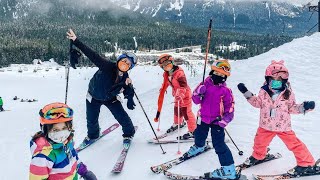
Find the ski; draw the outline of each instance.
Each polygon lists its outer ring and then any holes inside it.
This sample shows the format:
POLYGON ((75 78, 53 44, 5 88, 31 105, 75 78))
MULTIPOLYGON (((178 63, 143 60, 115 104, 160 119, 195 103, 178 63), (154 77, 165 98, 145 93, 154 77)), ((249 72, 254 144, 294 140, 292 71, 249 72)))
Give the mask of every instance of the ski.
MULTIPOLYGON (((121 173, 122 170, 126 159, 126 157, 130 148, 131 144, 131 142, 122 148, 124 149, 122 150, 120 155, 117 160, 111 172, 114 173, 121 173)), ((135 130, 137 131, 138 127, 139 126, 135 126, 135 130)))
MULTIPOLYGON (((148 140, 148 143, 159 144, 167 144, 178 143, 178 142, 177 138, 176 140, 159 140, 159 141, 151 139, 152 140, 148 140)), ((194 138, 190 138, 188 139, 184 139, 180 140, 180 143, 183 143, 194 142, 194 138)), ((207 142, 211 142, 212 140, 211 138, 207 138, 206 141, 207 142)), ((229 139, 225 139, 225 142, 228 143, 231 141, 229 139)))
POLYGON ((252 165, 247 165, 244 163, 240 164, 236 166, 237 168, 243 170, 257 165, 273 160, 281 158, 283 156, 279 153, 271 154, 268 153, 266 156, 266 158, 252 165))
POLYGON ((4 111, 0 111, 1 112, 10 111, 12 110, 2 110, 4 111))
MULTIPOLYGON (((215 178, 211 178, 206 176, 206 174, 210 174, 209 173, 205 173, 205 175, 201 176, 184 175, 172 173, 168 171, 165 170, 164 173, 165 176, 170 179, 179 180, 227 180, 229 179, 215 178)), ((237 170, 237 176, 236 180, 248 180, 246 176, 245 175, 241 175, 241 170, 237 170)))
POLYGON ((79 152, 93 144, 103 137, 111 132, 120 126, 118 123, 114 123, 116 124, 111 125, 109 128, 105 129, 97 139, 90 144, 84 145, 81 143, 77 149, 76 147, 76 151, 79 152))
POLYGON ((164 171, 165 170, 167 170, 183 162, 199 155, 204 153, 208 151, 213 148, 212 147, 208 145, 206 146, 204 151, 194 156, 189 157, 186 153, 182 156, 177 158, 164 163, 156 166, 153 166, 150 168, 152 172, 159 174, 160 173, 164 171))
MULTIPOLYGON (((178 132, 177 128, 176 130, 173 131, 168 133, 166 132, 162 134, 158 135, 157 134, 157 138, 153 138, 150 140, 148 141, 156 141, 158 137, 158 141, 160 139, 162 139, 170 135, 174 134, 178 132)), ((181 126, 180 124, 180 130, 186 127, 187 126, 185 120, 181 126)))
MULTIPOLYGON (((253 177, 257 180, 278 180, 287 179, 298 178, 308 176, 313 176, 320 175, 320 169, 319 164, 320 166, 320 159, 318 159, 316 163, 316 164, 319 168, 318 168, 316 169, 318 170, 313 173, 309 173, 297 175, 293 175, 288 173, 285 173, 273 175, 253 175, 253 177)), ((316 178, 319 179, 320 177, 316 178)))

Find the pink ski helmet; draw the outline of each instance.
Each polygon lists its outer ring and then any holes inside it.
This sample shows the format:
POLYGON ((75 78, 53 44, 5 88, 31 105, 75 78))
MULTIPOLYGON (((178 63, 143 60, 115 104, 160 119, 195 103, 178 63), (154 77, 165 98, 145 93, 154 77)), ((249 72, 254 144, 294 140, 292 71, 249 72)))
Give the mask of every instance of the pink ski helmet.
POLYGON ((270 65, 266 68, 265 75, 267 77, 271 77, 275 78, 280 77, 283 79, 288 79, 289 75, 288 69, 284 66, 284 61, 282 60, 278 61, 278 62, 274 60, 272 60, 270 65))

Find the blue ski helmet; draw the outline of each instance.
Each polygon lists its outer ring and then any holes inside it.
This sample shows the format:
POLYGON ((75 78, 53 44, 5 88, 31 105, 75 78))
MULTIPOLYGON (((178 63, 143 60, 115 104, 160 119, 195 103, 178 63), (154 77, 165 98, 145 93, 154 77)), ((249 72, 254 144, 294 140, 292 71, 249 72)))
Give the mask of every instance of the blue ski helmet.
POLYGON ((128 58, 131 62, 131 66, 130 69, 132 69, 137 63, 138 58, 137 57, 134 53, 128 52, 126 52, 118 56, 117 61, 117 62, 124 58, 128 58))

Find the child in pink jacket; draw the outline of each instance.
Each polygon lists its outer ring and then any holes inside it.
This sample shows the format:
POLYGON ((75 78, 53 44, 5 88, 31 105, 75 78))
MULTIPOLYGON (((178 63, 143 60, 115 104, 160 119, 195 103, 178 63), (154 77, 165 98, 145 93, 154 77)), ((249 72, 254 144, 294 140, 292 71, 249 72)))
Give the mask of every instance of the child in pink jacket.
POLYGON ((253 95, 245 86, 243 83, 238 84, 238 89, 243 93, 247 100, 252 106, 260 109, 260 120, 258 129, 254 140, 253 153, 245 162, 245 164, 250 165, 255 164, 266 157, 267 152, 267 148, 274 137, 277 136, 285 143, 288 149, 294 153, 297 162, 297 166, 287 172, 293 174, 300 174, 311 173, 320 168, 315 165, 315 160, 303 142, 298 139, 291 127, 291 119, 290 114, 303 114, 314 109, 315 105, 314 101, 306 101, 301 104, 297 104, 295 100, 295 96, 288 81, 289 74, 288 70, 284 65, 284 61, 282 60, 278 62, 274 61, 267 67, 265 74, 266 83, 261 88, 258 96, 253 95))

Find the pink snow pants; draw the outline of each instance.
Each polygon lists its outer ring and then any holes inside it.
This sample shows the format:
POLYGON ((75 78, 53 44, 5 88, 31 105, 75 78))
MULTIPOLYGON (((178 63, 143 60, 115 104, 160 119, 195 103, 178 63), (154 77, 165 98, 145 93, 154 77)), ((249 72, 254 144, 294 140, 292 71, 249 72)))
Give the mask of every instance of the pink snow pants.
POLYGON ((196 122, 194 113, 192 111, 192 103, 191 103, 186 107, 179 107, 180 111, 179 113, 180 117, 178 119, 178 108, 176 105, 174 108, 174 124, 179 124, 183 121, 183 117, 185 119, 187 123, 189 133, 190 132, 194 132, 194 131, 196 128, 196 122))
POLYGON ((293 152, 297 162, 297 165, 300 166, 304 167, 311 166, 315 165, 315 161, 313 157, 307 148, 305 144, 298 139, 293 131, 280 132, 270 131, 259 127, 255 136, 253 149, 254 151, 252 155, 255 159, 262 160, 266 156, 267 152, 267 148, 272 140, 276 135, 283 141, 289 150, 293 152))

